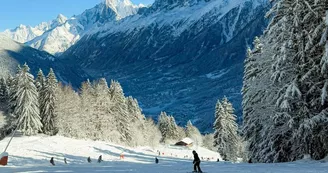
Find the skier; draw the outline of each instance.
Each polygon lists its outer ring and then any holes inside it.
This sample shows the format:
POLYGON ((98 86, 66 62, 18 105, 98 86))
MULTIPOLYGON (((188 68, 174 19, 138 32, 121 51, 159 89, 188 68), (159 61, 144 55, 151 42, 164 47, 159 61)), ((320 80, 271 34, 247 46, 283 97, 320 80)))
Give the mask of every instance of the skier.
POLYGON ((91 160, 90 155, 87 159, 88 163, 91 163, 91 160))
POLYGON ((102 155, 100 155, 98 159, 98 163, 102 163, 100 162, 104 160, 102 160, 102 155))
POLYGON ((201 162, 198 156, 198 155, 195 150, 192 151, 194 158, 193 162, 194 166, 194 172, 197 172, 197 168, 199 173, 203 173, 202 172, 200 168, 200 162, 201 162))
POLYGON ((55 166, 54 159, 54 157, 51 157, 50 162, 53 166, 55 166))
POLYGON ((67 161, 65 157, 64 159, 64 163, 67 164, 67 161))
POLYGON ((156 156, 155 158, 155 163, 158 164, 159 162, 158 158, 156 156))
POLYGON ((120 155, 120 159, 124 159, 124 152, 122 151, 120 155))

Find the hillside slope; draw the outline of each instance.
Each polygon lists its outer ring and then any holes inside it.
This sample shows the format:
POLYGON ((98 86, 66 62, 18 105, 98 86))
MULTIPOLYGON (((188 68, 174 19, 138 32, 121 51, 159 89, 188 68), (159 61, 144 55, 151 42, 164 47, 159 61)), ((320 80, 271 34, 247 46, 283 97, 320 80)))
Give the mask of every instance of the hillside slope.
POLYGON ((151 7, 139 9, 138 14, 123 19, 119 24, 108 22, 105 26, 95 29, 65 52, 60 58, 67 63, 79 65, 86 73, 96 78, 104 76, 108 79, 114 79, 119 81, 128 95, 132 95, 137 98, 146 115, 158 116, 161 111, 166 111, 174 115, 178 123, 185 124, 190 118, 203 132, 211 131, 214 117, 214 109, 216 100, 226 95, 233 103, 239 116, 240 114, 242 77, 243 73, 243 65, 246 47, 252 43, 254 36, 261 34, 266 22, 264 16, 267 4, 259 0, 228 1, 224 0, 175 2, 162 0, 157 0, 151 7))
POLYGON ((76 66, 73 64, 67 64, 63 63, 59 60, 56 60, 54 56, 46 52, 35 49, 12 40, 8 37, 0 33, 0 77, 3 77, 7 78, 9 74, 14 75, 16 72, 18 65, 26 63, 28 64, 33 74, 36 75, 38 70, 41 68, 47 75, 49 68, 53 68, 55 71, 57 76, 61 82, 68 83, 78 84, 85 79, 89 77, 76 66))

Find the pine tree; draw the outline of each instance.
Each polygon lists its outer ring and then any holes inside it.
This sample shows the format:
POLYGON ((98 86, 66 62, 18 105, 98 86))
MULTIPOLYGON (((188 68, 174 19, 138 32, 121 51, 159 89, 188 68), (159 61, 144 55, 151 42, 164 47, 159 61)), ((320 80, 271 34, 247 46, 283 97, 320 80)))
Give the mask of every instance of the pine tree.
POLYGON ((218 100, 216 107, 215 114, 216 119, 214 123, 214 131, 215 129, 214 136, 214 146, 218 148, 218 152, 222 155, 224 159, 235 161, 236 161, 237 158, 239 142, 239 138, 237 132, 238 129, 236 121, 236 115, 234 115, 234 110, 231 103, 230 103, 226 97, 224 98, 223 99, 221 104, 218 100))
POLYGON ((110 89, 109 90, 112 102, 114 104, 111 111, 112 111, 116 119, 116 123, 117 129, 120 135, 120 140, 121 142, 126 144, 130 144, 131 140, 132 140, 130 127, 130 123, 131 117, 129 117, 128 112, 127 104, 124 102, 126 101, 124 95, 121 85, 117 82, 115 81, 111 81, 110 89))
POLYGON ((153 147, 158 146, 161 139, 162 138, 160 130, 158 128, 154 122, 151 118, 150 118, 146 120, 145 125, 145 131, 143 132, 145 135, 145 145, 147 145, 153 147))
POLYGON ((115 113, 114 111, 110 109, 114 106, 114 102, 110 99, 110 93, 107 82, 105 78, 102 78, 95 84, 94 89, 95 97, 95 101, 93 105, 93 116, 92 114, 93 119, 92 122, 94 122, 94 128, 96 136, 96 140, 110 140, 114 137, 112 133, 107 132, 116 130, 116 127, 114 127, 118 125, 114 123, 115 119, 115 113))
MULTIPOLYGON (((169 128, 168 126, 169 132, 168 130, 169 134, 169 138, 173 140, 178 140, 180 137, 179 128, 176 123, 175 119, 172 115, 170 116, 169 117, 169 126, 168 124, 169 128)), ((183 132, 182 128, 180 132, 184 133, 184 130, 183 132)))
MULTIPOLYGON (((55 135, 58 131, 55 124, 56 119, 55 108, 56 98, 57 80, 55 74, 52 69, 51 67, 45 83, 42 84, 44 85, 42 88, 40 92, 40 115, 42 119, 43 129, 43 133, 50 135, 55 135)), ((42 78, 42 75, 40 75, 40 78, 42 78)), ((38 79, 41 80, 43 79, 38 79)))
POLYGON ((162 137, 161 142, 165 142, 169 137, 169 118, 167 114, 165 113, 167 112, 161 112, 158 119, 158 129, 160 130, 161 134, 162 137))
POLYGON ((81 102, 79 107, 80 109, 79 113, 81 117, 82 121, 80 121, 82 127, 83 125, 84 129, 82 134, 80 135, 86 138, 94 139, 94 128, 92 122, 94 121, 93 112, 93 107, 96 101, 95 92, 95 90, 89 80, 87 80, 81 84, 80 94, 81 102))
MULTIPOLYGON (((22 69, 21 69, 20 65, 18 65, 16 75, 14 77, 10 75, 9 75, 7 80, 9 91, 9 104, 8 106, 9 112, 14 119, 17 119, 13 113, 16 106, 17 100, 17 99, 16 95, 18 87, 18 82, 19 76, 18 76, 21 72, 22 69)), ((11 122, 13 122, 12 120, 11 122)), ((15 124, 14 122, 13 124, 15 124)))
POLYGON ((202 142, 203 142, 202 136, 198 129, 196 128, 198 127, 193 126, 193 125, 190 120, 187 123, 185 131, 187 137, 191 138, 197 146, 202 146, 202 142))
POLYGON ((82 116, 80 108, 80 98, 78 94, 74 91, 70 85, 64 86, 61 84, 59 84, 56 90, 55 109, 56 121, 56 126, 58 129, 58 134, 68 137, 81 138, 85 138, 92 139, 92 138, 86 135, 89 129, 88 130, 89 125, 85 122, 88 122, 88 119, 86 119, 82 116))
POLYGON ((6 105, 9 100, 9 89, 5 78, 1 77, 3 78, 0 78, 0 105, 1 103, 6 105))
POLYGON ((268 14, 272 19, 263 37, 266 41, 260 54, 249 56, 248 60, 253 59, 257 64, 253 67, 258 67, 259 71, 251 78, 251 68, 252 62, 247 62, 245 68, 243 95, 244 129, 244 136, 247 142, 247 148, 249 155, 253 160, 261 162, 276 162, 291 161, 302 158, 305 155, 311 155, 312 158, 319 159, 324 157, 328 151, 324 141, 327 137, 324 129, 327 125, 327 119, 326 86, 325 82, 328 76, 323 72, 327 69, 324 58, 324 46, 320 44, 324 30, 324 24, 323 17, 328 5, 325 0, 306 1, 302 0, 295 1, 291 0, 275 0, 273 7, 268 14), (271 79, 275 82, 270 84, 267 79, 270 73, 272 73, 271 79), (267 71, 269 65, 272 61, 272 72, 267 71), (264 91, 263 86, 267 87, 264 91))
POLYGON ((22 131, 25 135, 33 135, 42 130, 42 126, 41 119, 39 115, 39 109, 37 88, 35 87, 34 82, 33 76, 29 72, 29 68, 25 63, 22 68, 19 72, 17 76, 17 88, 14 96, 16 101, 15 105, 14 112, 13 112, 16 117, 18 117, 17 122, 18 129, 22 131))
MULTIPOLYGON (((248 158, 252 159, 253 162, 267 162, 266 156, 261 153, 271 153, 271 146, 269 146, 268 142, 264 136, 271 131, 267 128, 268 124, 271 124, 271 117, 275 115, 276 112, 274 103, 271 101, 275 99, 275 94, 281 87, 278 85, 273 85, 271 79, 272 65, 274 60, 271 58, 273 55, 272 51, 267 49, 271 48, 270 44, 268 44, 266 39, 256 39, 258 40, 262 40, 265 42, 263 47, 262 47, 261 51, 256 51, 255 45, 253 50, 249 49, 248 55, 245 61, 245 66, 243 82, 243 87, 242 91, 243 99, 242 103, 243 109, 243 126, 242 130, 243 137, 245 141, 248 158)), ((254 44, 259 41, 254 40, 254 44)), ((260 45, 264 43, 260 41, 260 45)))
POLYGON ((203 140, 203 147, 207 148, 208 149, 213 151, 217 151, 217 149, 218 148, 214 147, 214 134, 207 134, 204 136, 202 136, 203 140))
MULTIPOLYGON (((316 140, 317 132, 316 124, 322 122, 323 118, 318 118, 315 114, 320 114, 320 110, 326 109, 320 103, 320 97, 315 96, 321 92, 320 86, 324 86, 325 77, 316 75, 319 73, 318 66, 323 51, 323 47, 319 46, 319 42, 323 25, 320 24, 324 11, 324 1, 314 1, 308 2, 301 0, 289 2, 289 13, 282 15, 289 20, 283 22, 292 22, 287 31, 288 38, 286 44, 286 48, 282 48, 280 52, 274 53, 277 58, 275 69, 275 74, 281 73, 288 74, 281 77, 278 81, 282 86, 280 90, 277 94, 276 104, 279 111, 273 118, 275 121, 273 125, 274 132, 279 130, 281 132, 270 136, 270 139, 280 137, 279 141, 286 141, 283 149, 280 144, 273 143, 273 147, 276 153, 274 157, 274 161, 291 161, 295 159, 299 159, 308 154, 312 156, 315 151, 319 147, 311 147, 320 143, 320 140, 316 140)), ((276 29, 268 27, 271 33, 277 33, 276 29)), ((281 45, 281 40, 272 40, 277 45, 281 45)), ((270 37, 276 37, 276 34, 270 34, 270 37)), ((322 155, 316 158, 324 157, 322 155)))
POLYGON ((138 146, 145 145, 147 140, 147 138, 146 140, 148 134, 146 132, 150 129, 147 129, 145 119, 146 119, 142 112, 140 108, 137 100, 131 97, 128 97, 126 100, 127 105, 128 109, 129 116, 131 116, 130 127, 133 145, 134 146, 138 146))
POLYGON ((44 86, 46 82, 46 80, 42 70, 40 68, 37 75, 37 78, 35 80, 35 86, 36 86, 39 93, 40 93, 44 86))

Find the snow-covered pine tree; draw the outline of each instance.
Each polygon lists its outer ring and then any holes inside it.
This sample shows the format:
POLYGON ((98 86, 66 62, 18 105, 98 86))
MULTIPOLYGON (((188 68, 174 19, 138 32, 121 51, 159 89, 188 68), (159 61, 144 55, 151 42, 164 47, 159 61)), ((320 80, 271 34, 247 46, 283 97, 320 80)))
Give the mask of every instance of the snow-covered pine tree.
POLYGON ((205 134, 205 136, 202 136, 203 140, 202 144, 203 142, 203 145, 202 146, 208 149, 213 151, 217 151, 217 149, 218 148, 214 147, 214 134, 205 134))
POLYGON ((40 93, 46 82, 46 79, 44 75, 42 70, 40 68, 37 75, 37 78, 35 80, 35 86, 36 86, 39 93, 40 93))
MULTIPOLYGON (((40 83, 42 88, 40 92, 40 116, 42 120, 43 128, 43 133, 47 134, 48 135, 54 135, 58 132, 55 121, 56 121, 55 107, 56 99, 56 91, 58 84, 55 74, 52 68, 51 67, 45 83, 43 83, 43 88, 41 83, 40 83)), ((40 79, 42 82, 42 73, 40 73, 40 79)))
POLYGON ((256 55, 252 55, 260 70, 260 74, 251 80, 245 71, 243 100, 244 118, 244 136, 247 142, 249 157, 256 161, 265 162, 275 162, 290 161, 301 158, 308 153, 314 158, 321 158, 327 153, 322 139, 327 138, 322 127, 327 126, 326 104, 322 104, 324 98, 326 75, 320 74, 320 70, 325 69, 321 60, 323 53, 323 46, 319 44, 324 27, 323 22, 323 14, 327 8, 327 4, 325 0, 306 1, 302 0, 295 1, 289 0, 277 0, 268 14, 272 19, 270 24, 263 37, 266 42, 263 48, 263 53, 256 55), (275 83, 269 84, 266 78, 269 73, 273 73, 272 78, 275 83), (273 60, 272 72, 267 71, 268 64, 273 60), (272 108, 270 99, 275 101, 276 108, 272 108), (263 89, 261 86, 266 86, 266 92, 262 93, 263 89), (258 97, 263 97, 263 99, 253 99, 258 97), (260 108, 258 103, 263 104, 260 108))
POLYGON ((79 112, 81 119, 80 124, 84 127, 81 136, 85 138, 93 139, 94 133, 94 127, 89 123, 94 121, 93 113, 94 105, 96 101, 95 90, 90 82, 88 78, 88 80, 84 82, 81 84, 80 93, 81 102, 79 108, 80 111, 79 112))
POLYGON ((41 119, 39 115, 39 109, 37 88, 35 87, 34 83, 33 74, 32 76, 29 72, 30 68, 25 63, 22 68, 19 72, 17 76, 17 89, 14 96, 16 101, 17 102, 13 105, 16 105, 13 113, 17 117, 18 117, 17 121, 18 129, 22 131, 25 135, 33 135, 42 130, 42 126, 41 119))
MULTIPOLYGON (((267 158, 267 156, 263 153, 271 153, 271 146, 267 143, 271 142, 266 138, 271 131, 267 128, 272 122, 271 117, 273 117, 276 112, 273 100, 275 100, 275 96, 277 92, 281 87, 278 85, 273 85, 271 79, 272 65, 274 60, 271 58, 273 55, 270 44, 267 43, 267 39, 262 38, 256 40, 263 40, 264 42, 260 41, 260 44, 263 44, 261 51, 256 51, 255 45, 253 50, 249 49, 248 51, 248 55, 245 61, 245 66, 242 91, 243 99, 242 103, 243 109, 243 125, 242 134, 246 144, 245 148, 248 156, 254 162, 267 162, 273 158, 267 158)), ((254 44, 259 41, 254 40, 254 44)))
POLYGON ((111 81, 111 84, 109 90, 111 99, 114 105, 111 109, 115 117, 117 129, 120 135, 120 142, 126 144, 130 145, 130 143, 132 139, 130 127, 130 120, 133 119, 129 116, 128 111, 127 104, 124 102, 126 101, 124 95, 123 90, 120 84, 116 81, 111 81))
POLYGON ((94 131, 93 139, 95 140, 99 140, 104 139, 103 136, 103 129, 105 129, 105 127, 102 127, 103 125, 110 124, 106 116, 109 112, 106 111, 106 103, 109 102, 105 100, 108 99, 109 99, 108 94, 108 85, 106 79, 102 78, 100 80, 96 81, 94 85, 95 92, 95 100, 91 117, 92 117, 92 121, 90 123, 94 129, 93 131, 94 131))
POLYGON ((215 115, 214 130, 215 130, 214 135, 214 146, 217 147, 218 151, 223 157, 223 158, 227 160, 236 161, 238 156, 238 148, 240 141, 239 142, 239 137, 237 133, 238 127, 236 121, 236 115, 234 115, 234 110, 231 103, 230 103, 226 97, 224 97, 221 103, 219 100, 216 105, 215 115))
MULTIPOLYGON (((289 19, 282 24, 288 23, 289 29, 285 31, 288 36, 285 43, 278 39, 272 41, 278 48, 282 43, 288 45, 279 49, 281 51, 275 53, 276 63, 280 65, 274 67, 274 74, 289 74, 282 77, 277 81, 282 85, 281 89, 277 94, 276 104, 280 111, 272 118, 276 121, 274 131, 281 131, 274 136, 284 136, 286 143, 283 149, 279 143, 274 146, 276 153, 274 157, 274 161, 290 161, 301 158, 305 155, 310 155, 314 158, 319 158, 324 156, 313 157, 313 153, 323 153, 313 151, 322 147, 313 147, 321 144, 320 140, 317 140, 318 123, 324 121, 324 116, 320 116, 320 111, 327 108, 319 103, 323 100, 317 95, 320 95, 326 79, 325 75, 318 75, 320 59, 324 49, 319 44, 324 26, 322 18, 324 15, 326 2, 318 0, 312 1, 299 0, 289 2, 289 12, 282 16, 289 19), (291 148, 286 147, 289 143, 291 148), (281 132, 282 129, 286 129, 285 131, 281 132)), ((268 28, 270 38, 277 38, 278 31, 274 28, 268 28)))
POLYGON ((41 100, 42 94, 41 92, 44 88, 45 82, 46 84, 46 79, 44 75, 42 70, 40 68, 37 75, 37 76, 35 80, 35 85, 39 94, 39 99, 38 97, 39 101, 40 111, 40 116, 42 120, 42 111, 41 113, 42 109, 41 108, 42 104, 41 100))
POLYGON ((252 53, 261 53, 262 51, 263 44, 261 42, 260 38, 256 36, 253 43, 254 47, 254 49, 252 53))
POLYGON ((145 134, 145 144, 152 147, 158 146, 161 139, 162 138, 160 130, 158 128, 154 122, 151 118, 148 118, 145 123, 145 127, 146 131, 144 132, 145 134))
POLYGON ((78 94, 74 91, 70 85, 63 86, 62 84, 58 84, 58 88, 56 91, 55 109, 56 121, 56 126, 58 129, 58 134, 68 137, 81 138, 86 138, 90 139, 92 138, 86 136, 89 127, 85 122, 89 120, 87 120, 82 116, 80 108, 80 98, 78 94))
POLYGON ((161 133, 162 137, 161 142, 165 143, 169 143, 173 141, 179 140, 181 136, 180 132, 183 133, 184 133, 184 129, 183 131, 180 127, 180 131, 179 128, 176 123, 174 117, 169 115, 168 116, 166 112, 161 112, 158 119, 158 127, 161 133))
POLYGON ((169 122, 168 126, 169 125, 168 129, 169 135, 168 135, 171 140, 179 140, 183 132, 183 134, 185 134, 183 129, 179 127, 176 123, 175 119, 171 114, 169 117, 169 122))
POLYGON ((92 122, 94 122, 94 128, 96 136, 95 140, 103 140, 115 142, 119 142, 119 134, 117 129, 117 125, 115 122, 115 111, 112 110, 113 106, 116 106, 114 101, 111 100, 108 86, 107 82, 105 78, 102 78, 95 84, 94 88, 96 100, 93 104, 93 111, 92 115, 93 119, 92 122))
POLYGON ((166 141, 169 137, 169 118, 167 114, 165 113, 167 112, 161 112, 158 119, 158 128, 161 133, 162 138, 161 141, 165 143, 166 141))
POLYGON ((176 140, 180 140, 186 137, 185 129, 182 127, 178 125, 177 126, 177 135, 178 133, 176 140))
POLYGON ((0 80, 0 104, 7 105, 7 103, 9 100, 9 89, 5 78, 1 77, 0 80))
MULTIPOLYGON (((203 141, 202 136, 197 127, 193 126, 192 122, 189 120, 187 123, 185 130, 186 136, 187 137, 191 138, 197 146, 202 146, 203 141)), ((213 146, 213 143, 212 144, 213 146)))
POLYGON ((149 129, 146 128, 145 123, 145 117, 142 113, 137 100, 131 97, 128 97, 126 100, 127 105, 129 114, 132 118, 130 124, 131 124, 130 128, 132 135, 132 142, 134 146, 140 146, 146 144, 147 133, 146 133, 149 129))
MULTIPOLYGON (((17 119, 13 113, 14 110, 16 106, 17 101, 16 94, 18 87, 17 88, 18 83, 18 79, 19 79, 18 75, 21 73, 21 69, 20 65, 18 65, 16 75, 14 77, 10 75, 8 77, 7 82, 9 90, 9 103, 8 108, 9 112, 14 119, 17 119)), ((14 121, 9 121, 12 122, 14 121)), ((14 122, 13 124, 15 124, 14 122)))
POLYGON ((127 103, 129 114, 133 116, 133 117, 132 121, 134 122, 141 121, 145 120, 145 117, 142 113, 142 112, 141 108, 140 108, 137 100, 130 96, 127 99, 127 103))

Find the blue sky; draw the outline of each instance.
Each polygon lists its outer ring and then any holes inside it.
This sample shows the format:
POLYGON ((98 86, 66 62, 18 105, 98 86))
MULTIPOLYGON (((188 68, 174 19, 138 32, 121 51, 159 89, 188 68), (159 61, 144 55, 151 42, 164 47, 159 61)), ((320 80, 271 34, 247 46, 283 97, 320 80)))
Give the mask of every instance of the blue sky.
MULTIPOLYGON (((70 17, 75 14, 80 14, 86 9, 91 8, 104 0, 1 0, 0 11, 0 31, 10 28, 10 29, 14 28, 20 24, 22 24, 34 26, 44 21, 49 21, 56 18, 59 13, 63 14, 67 17, 70 17)), ((146 4, 151 4, 152 0, 132 0, 133 3, 137 4, 141 3, 146 4)))

